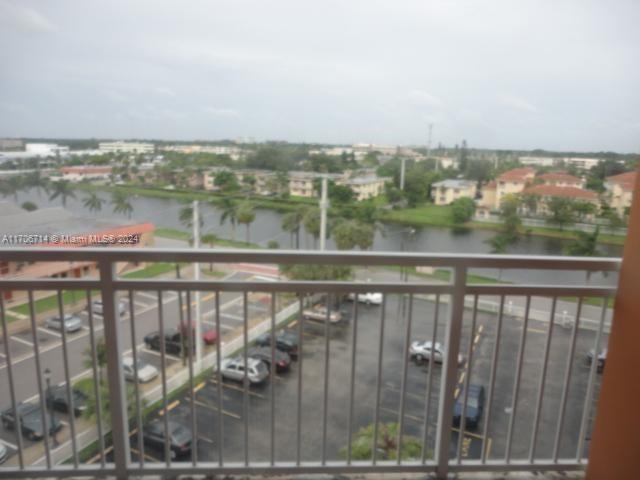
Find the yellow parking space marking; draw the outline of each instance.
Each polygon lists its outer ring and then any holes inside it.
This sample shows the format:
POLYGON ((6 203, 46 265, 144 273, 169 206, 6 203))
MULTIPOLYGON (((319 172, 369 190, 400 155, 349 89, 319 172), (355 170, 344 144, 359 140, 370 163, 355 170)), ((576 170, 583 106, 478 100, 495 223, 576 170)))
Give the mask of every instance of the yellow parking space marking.
POLYGON ((298 320, 295 320, 289 324, 289 327, 294 327, 296 324, 297 326, 298 320))
MULTIPOLYGON (((404 416, 405 417, 415 421, 418 422, 422 423, 423 419, 419 417, 415 416, 405 413, 404 416)), ((380 410, 398 416, 399 412, 383 407, 380 407, 380 410)))
MULTIPOLYGON (((144 456, 145 459, 155 462, 159 462, 163 461, 162 459, 154 457, 148 454, 147 451, 145 451, 144 456)), ((136 449, 132 447, 130 449, 132 453, 135 453, 136 455, 140 456, 140 452, 136 449)))
POLYGON ((315 338, 323 339, 324 337, 323 335, 319 335, 306 332, 305 331, 303 335, 306 337, 315 338))
MULTIPOLYGON (((227 384, 223 382, 222 384, 223 388, 226 388, 238 391, 244 393, 244 389, 236 386, 227 384)), ((267 398, 266 397, 257 393, 253 392, 250 390, 248 390, 247 393, 252 396, 263 399, 267 398)), ((213 384, 217 384, 217 380, 211 380, 209 381, 213 384)))
POLYGON ((205 382, 202 382, 195 387, 194 388, 194 392, 198 392, 200 390, 205 386, 205 382))
MULTIPOLYGON (((210 299, 215 297, 216 293, 214 292, 201 297, 200 301, 201 303, 206 301, 210 299)), ((196 306, 197 302, 195 300, 191 302, 191 306, 196 306)), ((181 309, 185 310, 187 309, 187 305, 183 305, 181 309)))
POLYGON ((474 341, 474 345, 478 343, 480 339, 480 333, 479 333, 475 336, 474 341))
POLYGON ((478 333, 482 333, 484 328, 484 325, 480 325, 478 328, 478 333))
MULTIPOLYGON (((218 412, 219 411, 218 407, 207 403, 196 400, 194 403, 195 405, 211 410, 218 412)), ((236 419, 240 420, 242 417, 239 415, 232 412, 230 412, 224 409, 221 410, 223 414, 236 419)), ((187 400, 190 401, 190 399, 187 400)))
POLYGON ((454 398, 456 399, 458 398, 460 393, 460 390, 457 386, 454 393, 454 398))
POLYGON ((463 382, 467 372, 464 369, 460 375, 459 380, 458 378, 458 383, 462 383, 463 382))
POLYGON ((527 331, 528 332, 535 333, 544 334, 548 333, 545 330, 532 328, 528 328, 527 331))
MULTIPOLYGON (((180 404, 180 400, 175 400, 174 402, 170 403, 167 407, 167 412, 170 411, 176 407, 180 404)), ((163 408, 162 410, 161 410, 157 413, 162 416, 165 412, 163 408)))

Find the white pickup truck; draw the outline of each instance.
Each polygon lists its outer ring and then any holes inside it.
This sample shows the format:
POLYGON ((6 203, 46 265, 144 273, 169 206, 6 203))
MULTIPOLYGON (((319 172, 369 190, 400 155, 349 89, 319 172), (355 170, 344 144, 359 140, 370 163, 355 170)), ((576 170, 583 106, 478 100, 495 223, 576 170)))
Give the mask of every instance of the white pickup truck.
MULTIPOLYGON (((317 305, 303 310, 302 315, 304 319, 320 321, 324 322, 327 318, 327 311, 326 306, 322 305, 317 305)), ((329 319, 330 323, 336 323, 342 320, 342 315, 340 311, 336 310, 330 310, 329 315, 329 319)))

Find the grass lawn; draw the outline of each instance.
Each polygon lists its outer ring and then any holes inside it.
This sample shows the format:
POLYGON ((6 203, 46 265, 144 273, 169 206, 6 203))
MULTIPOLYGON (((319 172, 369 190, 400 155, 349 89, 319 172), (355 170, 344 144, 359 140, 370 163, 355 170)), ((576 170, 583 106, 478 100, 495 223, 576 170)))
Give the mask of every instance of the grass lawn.
MULTIPOLYGON (((34 301, 34 310, 36 314, 48 311, 53 311, 58 312, 58 300, 57 295, 55 292, 54 294, 34 301)), ((63 291, 62 294, 63 305, 68 305, 73 303, 84 302, 86 298, 86 293, 83 291, 76 290, 72 291, 63 291)), ((9 309, 14 312, 25 315, 29 315, 29 304, 26 303, 9 309)), ((12 317, 9 317, 9 321, 16 320, 12 317)), ((91 293, 95 296, 98 292, 91 293)))
POLYGON ((386 211, 382 215, 382 220, 418 226, 426 225, 446 227, 452 227, 461 226, 453 222, 451 212, 451 206, 439 206, 431 204, 425 204, 417 207, 397 210, 386 211))
POLYGON ((142 279, 154 277, 162 274, 171 272, 176 270, 175 263, 167 263, 161 262, 159 263, 153 263, 139 270, 134 271, 126 273, 121 275, 122 278, 127 279, 142 279))
MULTIPOLYGON (((183 240, 187 241, 191 238, 189 232, 171 228, 160 227, 155 230, 155 235, 161 237, 179 240, 183 240)), ((219 239, 214 242, 214 248, 217 246, 240 248, 261 248, 258 244, 252 243, 248 243, 243 241, 227 239, 219 239)), ((201 245, 202 248, 209 248, 209 244, 202 242, 201 245)))

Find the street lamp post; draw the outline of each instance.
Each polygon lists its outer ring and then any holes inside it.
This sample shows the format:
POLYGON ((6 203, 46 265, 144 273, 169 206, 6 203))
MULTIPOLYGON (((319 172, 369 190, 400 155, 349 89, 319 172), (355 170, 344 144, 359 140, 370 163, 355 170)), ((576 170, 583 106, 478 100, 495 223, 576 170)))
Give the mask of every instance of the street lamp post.
MULTIPOLYGON (((52 373, 50 369, 46 368, 43 372, 46 384, 46 392, 47 406, 50 412, 51 433, 54 448, 58 446, 57 437, 55 427, 55 421, 53 403, 51 396, 51 377, 52 373)), ((46 439, 46 431, 44 432, 45 437, 46 439)), ((47 426, 44 426, 45 431, 47 426)))

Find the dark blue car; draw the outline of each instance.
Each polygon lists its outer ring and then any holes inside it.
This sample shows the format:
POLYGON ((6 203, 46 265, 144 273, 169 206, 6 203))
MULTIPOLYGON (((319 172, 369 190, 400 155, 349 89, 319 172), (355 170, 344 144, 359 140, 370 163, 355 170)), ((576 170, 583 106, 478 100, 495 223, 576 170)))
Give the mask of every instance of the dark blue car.
MULTIPOLYGON (((469 384, 469 389, 465 414, 465 429, 476 429, 482 416, 485 400, 485 394, 484 387, 480 385, 469 384)), ((453 417, 453 422, 455 426, 460 426, 464 399, 464 391, 461 390, 454 406, 453 417)))

